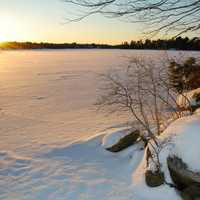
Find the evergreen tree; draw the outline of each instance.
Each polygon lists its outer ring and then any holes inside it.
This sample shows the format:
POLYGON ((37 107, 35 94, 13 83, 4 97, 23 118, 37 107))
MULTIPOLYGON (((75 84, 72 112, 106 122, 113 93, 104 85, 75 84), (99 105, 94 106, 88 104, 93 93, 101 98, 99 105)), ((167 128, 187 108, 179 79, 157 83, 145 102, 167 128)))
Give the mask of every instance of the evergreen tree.
POLYGON ((195 89, 200 87, 200 65, 195 58, 191 57, 192 58, 189 58, 182 64, 177 63, 176 61, 172 61, 169 66, 169 77, 170 85, 174 88, 179 92, 187 91, 190 90, 195 89))

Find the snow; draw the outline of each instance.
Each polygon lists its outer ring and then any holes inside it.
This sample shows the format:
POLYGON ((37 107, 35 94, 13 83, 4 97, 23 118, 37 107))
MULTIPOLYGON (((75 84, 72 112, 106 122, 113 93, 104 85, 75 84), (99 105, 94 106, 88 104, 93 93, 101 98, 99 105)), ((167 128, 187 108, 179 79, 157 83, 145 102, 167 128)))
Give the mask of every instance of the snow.
POLYGON ((194 113, 196 114, 200 114, 200 108, 197 108, 194 113))
POLYGON ((195 96, 198 94, 200 94, 200 88, 198 88, 193 90, 192 90, 188 92, 184 92, 183 95, 179 95, 177 98, 177 103, 180 107, 184 108, 188 108, 190 104, 192 106, 200 105, 200 102, 197 102, 195 96))
MULTIPOLYGON (((108 69, 122 66, 127 62, 129 57, 134 55, 159 58, 166 52, 162 51, 95 50, 64 50, 48 51, 2 51, 0 55, 0 137, 0 200, 7 200, 17 199, 24 200, 47 200, 92 200, 96 199, 107 200, 149 200, 148 195, 140 198, 141 194, 137 194, 133 187, 142 189, 142 185, 131 176, 139 166, 144 153, 139 143, 119 153, 115 154, 106 151, 101 145, 103 139, 109 127, 116 127, 115 131, 119 131, 129 119, 122 115, 116 115, 106 116, 96 111, 93 105, 97 97, 99 80, 97 74, 104 72, 108 69)), ((146 189, 150 191, 164 191, 164 189, 146 189)), ((198 52, 189 52, 188 55, 198 55, 198 52)), ((176 54, 175 52, 169 54, 176 54)))
MULTIPOLYGON (((174 188, 172 188, 169 186, 165 184, 162 185, 158 187, 152 188, 147 186, 145 180, 145 173, 147 169, 146 164, 146 151, 145 153, 142 160, 135 171, 133 171, 133 176, 132 174, 133 180, 133 184, 132 184, 134 196, 139 200, 161 200, 159 199, 166 200, 170 199, 177 200, 181 200, 180 196, 177 193, 174 188)), ((165 151, 160 153, 159 155, 160 159, 160 161, 162 164, 162 171, 164 172, 166 181, 169 183, 171 183, 172 182, 170 176, 167 165, 166 160, 166 159, 169 154, 169 149, 165 149, 165 151)))
POLYGON ((91 138, 87 141, 77 142, 68 146, 55 148, 45 152, 36 154, 32 159, 28 158, 20 158, 16 155, 8 154, 4 152, 0 152, 0 159, 4 161, 4 165, 1 165, 0 178, 0 199, 18 199, 23 200, 40 199, 44 199, 48 198, 49 200, 60 199, 66 200, 67 199, 74 200, 85 199, 89 200, 98 199, 112 199, 125 200, 134 199, 131 184, 131 173, 140 161, 142 157, 143 153, 138 144, 116 155, 108 152, 102 148, 101 143, 104 134, 102 133, 101 135, 91 138))
POLYGON ((102 144, 102 145, 105 149, 108 148, 112 147, 114 145, 119 142, 119 140, 132 132, 133 130, 129 128, 125 127, 126 128, 121 128, 120 130, 116 131, 114 129, 110 129, 108 133, 107 133, 103 139, 102 144))
MULTIPOLYGON (((166 138, 169 140, 168 145, 166 145, 170 150, 169 154, 173 156, 174 155, 178 156, 180 158, 188 165, 189 169, 194 170, 192 171, 199 172, 200 170, 200 160, 198 156, 200 155, 200 150, 199 146, 200 136, 199 131, 200 133, 200 114, 198 113, 190 116, 184 117, 177 120, 168 127, 164 132, 162 136, 164 141, 166 138)), ((164 153, 165 151, 165 147, 163 151, 164 153)))
MULTIPOLYGON (((159 157, 161 165, 161 169, 165 175, 165 179, 168 183, 172 183, 172 182, 167 165, 167 157, 176 155, 184 161, 187 165, 189 169, 195 172, 200 172, 200 161, 199 157, 200 153, 199 143, 200 139, 200 113, 198 112, 191 116, 182 117, 171 124, 163 133, 159 138, 160 143, 162 144, 162 148, 160 154, 159 152, 159 157)), ((148 199, 149 200, 160 200, 158 199, 166 200, 170 199, 177 200, 181 200, 180 196, 177 193, 174 189, 169 186, 165 184, 155 188, 151 188, 146 185, 145 180, 145 171, 147 170, 146 163, 146 156, 145 153, 143 159, 134 172, 133 170, 133 191, 135 195, 136 199, 144 200, 148 199)))

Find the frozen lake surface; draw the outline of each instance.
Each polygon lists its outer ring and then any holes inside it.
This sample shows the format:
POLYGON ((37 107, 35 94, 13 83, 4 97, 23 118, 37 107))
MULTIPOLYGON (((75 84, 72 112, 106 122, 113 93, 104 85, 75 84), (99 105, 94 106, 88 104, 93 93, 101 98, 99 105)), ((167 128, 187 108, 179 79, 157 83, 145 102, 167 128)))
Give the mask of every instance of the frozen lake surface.
MULTIPOLYGON (((90 142, 80 143, 83 141, 111 127, 125 123, 128 119, 124 116, 115 115, 109 116, 96 112, 94 104, 96 100, 98 92, 97 88, 100 86, 99 75, 109 69, 126 65, 131 57, 135 55, 146 57, 160 57, 167 52, 161 51, 107 50, 39 50, 37 51, 0 51, 0 58, 0 160, 0 199, 12 200, 51 199, 65 199, 69 200, 90 199, 115 199, 124 200, 133 198, 130 187, 131 179, 127 181, 124 177, 130 174, 125 174, 119 175, 121 171, 126 165, 127 160, 122 163, 124 156, 114 157, 114 163, 109 160, 113 159, 113 155, 100 151, 99 142, 98 138, 94 139, 90 142), (114 175, 118 174, 115 181, 114 175)), ((183 52, 183 54, 190 55, 199 55, 199 52, 183 52)), ((177 52, 171 51, 169 55, 177 55, 177 52)))

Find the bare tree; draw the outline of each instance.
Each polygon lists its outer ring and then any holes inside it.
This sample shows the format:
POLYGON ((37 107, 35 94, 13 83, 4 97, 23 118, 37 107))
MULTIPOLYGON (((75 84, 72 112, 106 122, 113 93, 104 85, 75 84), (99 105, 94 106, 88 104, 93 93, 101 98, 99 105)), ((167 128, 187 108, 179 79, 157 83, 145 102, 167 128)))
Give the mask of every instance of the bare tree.
POLYGON ((178 118, 182 116, 182 111, 179 107, 176 102, 176 91, 171 88, 168 79, 168 75, 165 66, 160 68, 159 64, 152 60, 145 61, 138 58, 134 58, 127 67, 116 71, 111 71, 107 73, 102 75, 103 79, 103 86, 100 91, 102 91, 97 103, 100 109, 104 109, 107 111, 114 112, 118 111, 121 112, 128 112, 137 122, 137 124, 141 130, 145 132, 151 137, 156 135, 160 135, 166 122, 166 120, 173 118, 178 118))
POLYGON ((148 155, 156 166, 156 170, 159 170, 160 165, 159 158, 160 145, 157 138, 161 133, 169 124, 169 123, 183 115, 182 108, 181 110, 177 104, 176 100, 177 92, 170 86, 168 76, 166 64, 156 61, 150 59, 146 60, 144 59, 134 58, 126 68, 115 70, 102 75, 103 79, 103 86, 101 90, 100 96, 97 102, 97 106, 101 109, 107 112, 126 112, 132 119, 134 128, 140 129, 141 139, 147 143, 151 150, 148 155))
POLYGON ((82 8, 83 12, 79 12, 80 15, 75 17, 72 21, 78 21, 83 19, 91 15, 97 14, 101 14, 107 17, 114 18, 119 18, 126 21, 131 22, 142 22, 148 25, 149 29, 148 33, 155 34, 161 31, 165 31, 165 33, 172 32, 177 36, 187 32, 192 32, 196 31, 200 29, 200 0, 63 0, 64 2, 73 4, 82 8))

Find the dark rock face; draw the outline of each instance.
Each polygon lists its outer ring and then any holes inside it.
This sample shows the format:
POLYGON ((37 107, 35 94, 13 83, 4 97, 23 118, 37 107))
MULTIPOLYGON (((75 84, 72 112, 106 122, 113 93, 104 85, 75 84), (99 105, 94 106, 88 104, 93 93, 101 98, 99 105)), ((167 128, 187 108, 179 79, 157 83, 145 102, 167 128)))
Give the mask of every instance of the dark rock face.
POLYGON ((171 157, 168 157, 167 162, 171 177, 173 181, 177 187, 181 192, 181 195, 184 200, 195 200, 199 199, 200 200, 200 173, 189 170, 187 165, 179 158, 175 156, 171 157))
POLYGON ((149 170, 147 170, 145 174, 145 178, 146 184, 150 187, 157 187, 163 184, 165 180, 164 173, 162 172, 153 172, 149 170))
POLYGON ((186 188, 186 189, 182 191, 181 195, 183 199, 184 200, 200 200, 200 187, 197 185, 193 185, 186 188))
POLYGON ((132 145, 136 142, 140 135, 139 131, 137 130, 134 131, 129 134, 128 134, 122 138, 115 144, 111 147, 105 149, 112 152, 118 152, 125 149, 126 148, 132 145))

